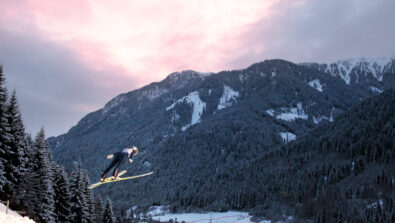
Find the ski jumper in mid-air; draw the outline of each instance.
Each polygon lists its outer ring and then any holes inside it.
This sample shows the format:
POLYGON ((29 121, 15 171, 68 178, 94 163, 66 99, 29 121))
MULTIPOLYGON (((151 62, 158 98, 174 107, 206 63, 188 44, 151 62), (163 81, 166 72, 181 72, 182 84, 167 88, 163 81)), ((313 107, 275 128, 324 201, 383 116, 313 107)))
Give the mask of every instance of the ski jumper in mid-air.
POLYGON ((127 159, 129 160, 129 164, 133 162, 132 157, 137 155, 138 153, 138 148, 134 146, 135 147, 130 148, 126 148, 119 152, 117 152, 113 154, 107 155, 107 159, 113 159, 113 160, 110 165, 106 168, 102 175, 100 180, 103 182, 106 178, 106 176, 111 170, 114 167, 113 177, 112 175, 111 179, 117 179, 120 168, 127 159))

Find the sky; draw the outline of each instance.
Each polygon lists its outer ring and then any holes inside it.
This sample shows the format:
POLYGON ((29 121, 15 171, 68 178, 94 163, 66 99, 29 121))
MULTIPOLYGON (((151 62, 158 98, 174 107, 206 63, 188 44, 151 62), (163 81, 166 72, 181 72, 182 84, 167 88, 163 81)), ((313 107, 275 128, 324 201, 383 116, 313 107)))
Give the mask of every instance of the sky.
POLYGON ((184 70, 207 72, 245 68, 251 64, 268 59, 280 58, 294 62, 332 62, 342 58, 391 56, 395 54, 395 1, 391 0, 190 0, 56 0, 0 0, 0 59, 7 81, 6 85, 9 91, 16 90, 24 122, 29 133, 36 134, 41 127, 45 128, 48 136, 55 136, 65 133, 88 113, 102 108, 109 100, 117 95, 163 79, 172 72, 184 70))

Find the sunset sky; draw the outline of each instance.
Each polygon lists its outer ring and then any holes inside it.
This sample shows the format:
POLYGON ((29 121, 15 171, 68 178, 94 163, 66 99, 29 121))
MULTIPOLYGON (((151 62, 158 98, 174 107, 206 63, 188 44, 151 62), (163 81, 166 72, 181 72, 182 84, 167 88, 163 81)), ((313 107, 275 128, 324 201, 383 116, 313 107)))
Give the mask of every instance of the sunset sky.
POLYGON ((239 69, 266 59, 280 58, 296 62, 331 62, 338 59, 364 56, 373 57, 395 55, 395 0, 389 0, 221 0, 55 0, 0 0, 0 62, 3 66, 9 91, 16 89, 22 111, 23 118, 28 131, 35 134, 42 125, 46 128, 48 137, 64 133, 86 114, 103 107, 105 103, 118 94, 130 91, 155 81, 160 81, 172 72, 189 69, 204 72, 216 72, 222 70, 239 69))

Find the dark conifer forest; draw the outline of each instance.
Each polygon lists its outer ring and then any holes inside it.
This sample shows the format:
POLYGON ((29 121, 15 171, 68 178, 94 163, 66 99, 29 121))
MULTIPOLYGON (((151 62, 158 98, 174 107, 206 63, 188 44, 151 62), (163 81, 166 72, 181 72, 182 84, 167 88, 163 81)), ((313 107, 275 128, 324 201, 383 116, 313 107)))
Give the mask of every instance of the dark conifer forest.
POLYGON ((79 222, 84 223, 111 222, 113 217, 112 213, 111 206, 104 207, 100 197, 93 194, 87 187, 89 184, 89 179, 86 171, 80 168, 76 163, 73 172, 68 172, 61 166, 54 162, 46 140, 44 129, 41 130, 34 138, 29 134, 25 130, 15 91, 9 96, 5 84, 5 79, 2 66, 0 66, 0 200, 4 203, 8 200, 11 209, 40 223, 56 222, 63 223, 79 222), (105 214, 106 220, 101 217, 105 214))
MULTIPOLYGON (((160 150, 156 163, 160 163, 159 171, 166 168, 166 165, 176 165, 174 176, 179 176, 182 172, 184 177, 167 176, 171 182, 163 182, 163 185, 182 185, 175 190, 168 190, 162 194, 164 198, 162 202, 171 204, 171 210, 178 211, 197 207, 203 209, 222 211, 229 210, 246 210, 256 216, 264 216, 268 218, 281 220, 283 215, 290 216, 297 216, 297 223, 308 219, 320 222, 395 222, 394 195, 395 166, 394 162, 395 150, 395 91, 389 90, 380 95, 366 100, 360 104, 354 106, 348 111, 336 118, 334 122, 323 125, 296 141, 283 146, 279 149, 258 155, 257 159, 250 161, 239 161, 231 168, 216 169, 210 168, 213 163, 223 163, 227 160, 212 160, 213 155, 209 148, 200 151, 194 146, 198 144, 197 139, 218 140, 225 144, 235 142, 233 153, 237 156, 244 156, 244 147, 239 145, 244 141, 232 142, 210 137, 210 132, 199 136, 186 134, 184 139, 169 140, 165 150, 160 150), (192 148, 193 153, 205 153, 208 158, 195 168, 188 167, 189 160, 178 159, 192 148), (203 164, 208 168, 190 178, 191 172, 204 169, 203 164)), ((235 126, 230 131, 236 132, 242 130, 235 126)))

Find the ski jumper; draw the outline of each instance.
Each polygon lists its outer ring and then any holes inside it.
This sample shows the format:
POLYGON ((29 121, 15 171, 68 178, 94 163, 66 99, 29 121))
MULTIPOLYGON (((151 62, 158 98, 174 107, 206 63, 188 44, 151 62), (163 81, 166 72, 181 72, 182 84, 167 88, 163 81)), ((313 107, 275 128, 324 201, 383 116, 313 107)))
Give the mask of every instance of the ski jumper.
POLYGON ((120 167, 121 167, 128 158, 132 158, 135 154, 136 156, 136 151, 131 151, 127 149, 124 149, 123 151, 112 154, 114 157, 112 162, 111 163, 103 173, 102 176, 103 179, 105 179, 107 174, 108 174, 113 167, 114 167, 113 177, 114 175, 115 179, 118 175, 120 167))

